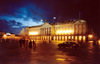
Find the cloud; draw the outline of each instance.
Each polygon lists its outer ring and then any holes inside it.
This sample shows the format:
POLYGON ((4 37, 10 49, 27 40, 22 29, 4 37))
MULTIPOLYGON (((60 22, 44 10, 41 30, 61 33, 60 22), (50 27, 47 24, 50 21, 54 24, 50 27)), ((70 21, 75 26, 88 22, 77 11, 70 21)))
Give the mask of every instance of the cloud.
POLYGON ((5 12, 7 13, 3 13, 0 12, 1 13, 0 18, 0 23, 1 21, 0 26, 1 27, 3 28, 0 28, 1 31, 8 32, 12 32, 18 34, 23 27, 27 26, 31 26, 40 25, 44 23, 40 21, 40 20, 44 18, 45 15, 46 17, 46 13, 45 10, 43 10, 40 8, 35 7, 35 5, 31 4, 32 5, 28 4, 30 5, 26 5, 24 6, 18 7, 15 9, 11 8, 13 9, 13 13, 12 11, 11 13, 12 10, 10 9, 9 9, 6 11, 8 12, 4 11, 5 12))
POLYGON ((7 32, 9 32, 17 34, 21 31, 18 30, 20 30, 25 26, 21 26, 23 25, 19 22, 14 21, 16 20, 8 21, 4 20, 0 20, 0 31, 7 32))
POLYGON ((27 26, 33 26, 36 25, 40 23, 41 24, 41 21, 40 21, 41 19, 46 19, 46 15, 48 12, 45 11, 46 11, 40 8, 38 8, 34 5, 33 4, 25 5, 25 6, 17 8, 12 14, 7 14, 6 15, 4 14, 4 15, 0 15, 0 19, 4 19, 8 21, 15 20, 16 22, 19 22, 22 23, 22 25, 25 25, 26 26, 26 24, 27 24, 27 26), (28 23, 28 24, 27 23, 28 23), (30 23, 30 24, 29 23, 30 23))

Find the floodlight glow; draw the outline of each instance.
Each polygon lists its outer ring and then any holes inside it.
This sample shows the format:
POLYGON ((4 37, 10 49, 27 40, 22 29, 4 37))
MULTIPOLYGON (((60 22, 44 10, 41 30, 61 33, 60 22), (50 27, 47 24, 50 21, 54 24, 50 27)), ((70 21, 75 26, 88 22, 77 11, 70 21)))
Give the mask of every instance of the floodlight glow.
POLYGON ((38 32, 29 32, 29 35, 38 35, 38 32))
POLYGON ((4 34, 4 37, 6 37, 6 34, 4 34))
POLYGON ((73 30, 59 30, 55 32, 57 33, 55 34, 73 34, 73 30))
POLYGON ((4 40, 7 36, 5 33, 3 36, 4 40))
POLYGON ((43 19, 41 19, 41 22, 43 22, 43 19))
POLYGON ((88 35, 89 38, 93 38, 93 35, 91 34, 88 35))
POLYGON ((99 38, 98 43, 100 46, 100 40, 99 38))

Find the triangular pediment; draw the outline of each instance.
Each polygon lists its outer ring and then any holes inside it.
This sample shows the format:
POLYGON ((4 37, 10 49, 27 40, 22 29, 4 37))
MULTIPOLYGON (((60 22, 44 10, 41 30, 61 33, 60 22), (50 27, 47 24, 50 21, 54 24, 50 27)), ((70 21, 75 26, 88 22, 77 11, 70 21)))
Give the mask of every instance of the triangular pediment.
POLYGON ((87 22, 84 20, 79 20, 74 23, 76 24, 82 24, 87 22))
POLYGON ((50 26, 53 26, 48 23, 46 22, 40 27, 43 28, 52 27, 50 26))

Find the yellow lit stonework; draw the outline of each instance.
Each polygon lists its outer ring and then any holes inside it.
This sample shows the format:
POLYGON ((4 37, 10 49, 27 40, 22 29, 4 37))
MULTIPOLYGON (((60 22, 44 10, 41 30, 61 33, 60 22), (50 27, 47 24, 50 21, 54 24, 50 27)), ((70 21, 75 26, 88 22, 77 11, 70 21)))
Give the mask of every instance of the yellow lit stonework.
POLYGON ((86 36, 83 36, 83 42, 87 41, 86 40, 86 36))
POLYGON ((100 40, 99 38, 98 43, 100 46, 100 40))
MULTIPOLYGON (((48 21, 44 22, 44 24, 37 26, 27 27, 21 30, 23 31, 20 32, 20 36, 21 34, 23 37, 27 37, 26 36, 30 39, 31 38, 31 39, 35 40, 33 39, 38 40, 47 40, 62 41, 68 41, 69 40, 82 41, 80 40, 85 41, 86 39, 86 35, 85 37, 87 30, 86 32, 87 28, 86 25, 86 21, 84 20, 76 20, 74 21, 65 21, 65 23, 57 23, 59 22, 55 23, 50 23, 46 22, 48 21), (32 36, 32 38, 30 37, 32 36)), ((93 36, 88 36, 91 37, 93 36)))
POLYGON ((59 40, 61 40, 61 36, 59 36, 59 40))
POLYGON ((58 37, 57 35, 57 39, 58 41, 58 37))
POLYGON ((74 38, 74 36, 72 36, 72 41, 74 38))
POLYGON ((75 41, 79 40, 78 39, 76 35, 75 37, 75 41))
POLYGON ((38 35, 40 33, 36 32, 29 32, 29 35, 38 35))
POLYGON ((71 36, 68 36, 68 39, 71 39, 71 36))
POLYGON ((73 34, 74 31, 72 30, 60 30, 56 31, 57 36, 58 35, 60 35, 63 34, 61 35, 68 34, 73 34))
POLYGON ((64 40, 64 36, 62 36, 62 40, 64 40))
POLYGON ((54 41, 56 39, 55 35, 54 37, 54 41))
POLYGON ((67 36, 65 36, 65 41, 67 41, 67 36))

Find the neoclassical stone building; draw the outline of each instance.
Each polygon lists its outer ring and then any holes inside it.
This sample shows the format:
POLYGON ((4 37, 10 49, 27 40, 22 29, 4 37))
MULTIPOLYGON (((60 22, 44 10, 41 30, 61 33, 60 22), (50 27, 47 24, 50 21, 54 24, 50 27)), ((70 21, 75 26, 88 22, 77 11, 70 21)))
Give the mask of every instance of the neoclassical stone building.
POLYGON ((29 39, 38 40, 46 40, 61 41, 65 41, 69 40, 78 41, 85 41, 86 39, 88 30, 87 29, 87 25, 85 20, 75 20, 71 21, 67 21, 61 22, 52 23, 48 23, 47 21, 43 23, 45 24, 36 26, 27 27, 23 29, 22 30, 20 34, 21 35, 25 37, 28 37, 29 39))

